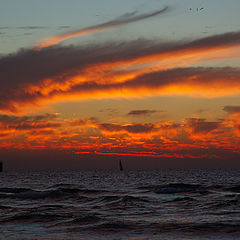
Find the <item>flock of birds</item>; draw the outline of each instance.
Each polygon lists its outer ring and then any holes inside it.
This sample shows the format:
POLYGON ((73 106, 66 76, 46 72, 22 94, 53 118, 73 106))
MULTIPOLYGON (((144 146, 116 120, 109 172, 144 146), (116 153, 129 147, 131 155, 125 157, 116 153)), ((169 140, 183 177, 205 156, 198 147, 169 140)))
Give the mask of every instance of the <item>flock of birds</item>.
MULTIPOLYGON (((203 7, 199 8, 196 8, 197 11, 201 11, 205 8, 203 7)), ((190 11, 194 10, 192 9, 194 8, 189 8, 190 11)))

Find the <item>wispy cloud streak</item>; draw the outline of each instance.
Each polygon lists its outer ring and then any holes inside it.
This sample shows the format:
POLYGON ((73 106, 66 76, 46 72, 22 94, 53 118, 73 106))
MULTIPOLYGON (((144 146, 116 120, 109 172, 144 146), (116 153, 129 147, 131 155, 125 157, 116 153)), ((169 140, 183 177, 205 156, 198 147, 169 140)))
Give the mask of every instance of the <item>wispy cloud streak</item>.
MULTIPOLYGON (((113 98, 125 96, 134 97, 153 95, 182 95, 204 97, 214 97, 235 95, 240 93, 239 77, 240 73, 239 68, 222 67, 218 68, 211 68, 197 67, 192 65, 200 60, 217 57, 221 57, 221 50, 229 50, 231 54, 234 47, 240 47, 240 32, 232 32, 195 40, 178 42, 159 42, 147 40, 140 40, 129 42, 113 42, 106 44, 94 45, 45 48, 40 51, 36 51, 32 49, 25 50, 0 58, 0 101, 0 110, 6 112, 16 112, 25 106, 35 106, 42 101, 46 102, 90 98, 113 98), (184 58, 184 64, 179 64, 184 58)), ((221 58, 226 59, 225 55, 221 58)))
POLYGON ((146 14, 136 15, 135 16, 136 12, 128 13, 116 19, 100 24, 89 27, 74 31, 62 34, 57 35, 42 39, 40 44, 35 49, 39 49, 52 46, 57 44, 67 39, 79 36, 84 35, 90 34, 102 31, 108 29, 121 26, 124 25, 142 20, 156 16, 161 14, 165 12, 170 8, 168 7, 164 7, 163 9, 150 13, 146 14))

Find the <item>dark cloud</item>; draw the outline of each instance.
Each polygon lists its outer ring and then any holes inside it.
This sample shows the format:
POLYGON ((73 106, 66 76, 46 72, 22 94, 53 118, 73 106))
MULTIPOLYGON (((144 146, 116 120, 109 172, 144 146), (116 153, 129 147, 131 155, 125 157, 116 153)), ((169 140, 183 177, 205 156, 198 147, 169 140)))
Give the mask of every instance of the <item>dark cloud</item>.
POLYGON ((111 132, 116 132, 125 131, 131 133, 146 133, 151 132, 155 130, 156 130, 154 124, 147 123, 145 124, 133 124, 123 125, 107 123, 102 123, 104 124, 99 124, 97 125, 100 129, 111 132))
POLYGON ((176 129, 180 127, 182 125, 178 123, 174 123, 168 122, 166 123, 164 123, 160 124, 159 129, 165 130, 170 129, 176 129))
POLYGON ((150 115, 159 111, 154 110, 133 110, 131 111, 126 115, 135 116, 150 115))
POLYGON ((70 121, 70 125, 73 126, 80 126, 90 124, 94 124, 98 122, 98 119, 94 117, 90 117, 92 118, 85 118, 73 119, 70 121))
POLYGON ((116 130, 116 132, 121 131, 123 130, 122 126, 117 124, 107 123, 101 123, 103 124, 98 124, 98 127, 103 130, 111 132, 115 132, 116 130))
POLYGON ((0 138, 2 138, 6 137, 10 135, 9 133, 0 133, 0 138))
POLYGON ((0 30, 10 30, 14 29, 19 30, 28 30, 26 31, 31 30, 39 30, 49 28, 46 26, 20 26, 16 27, 8 26, 2 26, 1 28, 0 26, 0 30))
POLYGON ((32 116, 23 116, 5 115, 1 114, 0 117, 0 128, 2 129, 6 129, 11 130, 9 129, 24 130, 38 129, 51 128, 57 128, 63 125, 62 124, 62 123, 50 121, 57 118, 57 114, 48 114, 32 116))
POLYGON ((221 122, 209 122, 204 119, 190 118, 192 119, 187 119, 187 126, 192 128, 194 134, 195 133, 207 133, 219 128, 221 124, 221 122))
POLYGON ((238 85, 239 83, 240 69, 231 68, 227 67, 223 68, 215 68, 191 67, 189 68, 178 68, 145 74, 124 82, 118 83, 102 84, 95 82, 86 82, 82 84, 75 85, 71 90, 73 92, 83 92, 106 91, 114 90, 130 89, 135 90, 143 88, 155 90, 155 89, 159 88, 173 84, 177 84, 181 85, 181 83, 190 86, 198 86, 196 85, 204 86, 207 84, 209 87, 211 83, 215 84, 217 81, 220 88, 226 85, 226 78, 233 84, 238 85))
POLYGON ((211 81, 226 81, 225 78, 230 82, 238 83, 240 70, 231 68, 181 68, 147 74, 138 77, 138 78, 115 84, 101 84, 91 80, 82 84, 74 85, 66 91, 57 88, 45 94, 39 90, 31 91, 27 91, 28 86, 36 86, 43 89, 46 84, 44 80, 49 79, 54 82, 59 83, 67 82, 70 77, 82 74, 85 69, 90 66, 102 63, 112 63, 120 61, 131 60, 146 56, 150 56, 156 54, 163 57, 167 54, 176 54, 180 52, 207 50, 212 48, 223 47, 240 44, 240 32, 234 32, 190 41, 159 43, 147 40, 139 40, 131 42, 109 43, 101 45, 94 45, 59 47, 46 48, 39 51, 31 50, 22 50, 17 53, 4 56, 0 58, 0 109, 14 112, 18 111, 19 104, 23 105, 33 103, 42 99, 46 99, 61 94, 66 94, 79 91, 100 91, 112 89, 132 88, 143 87, 153 88, 183 81, 185 77, 188 77, 188 84, 203 83, 211 83, 211 81), (197 74, 196 80, 190 79, 197 74))
POLYGON ((154 17, 163 13, 164 13, 169 10, 169 7, 163 7, 165 8, 150 13, 144 14, 136 15, 137 11, 131 13, 127 13, 113 20, 103 23, 85 28, 66 33, 61 34, 53 36, 51 36, 42 40, 42 43, 38 46, 35 48, 39 49, 52 46, 57 44, 63 41, 64 40, 74 37, 82 35, 86 35, 92 33, 98 32, 107 29, 116 27, 135 22, 154 17))
POLYGON ((17 29, 31 30, 40 29, 44 29, 48 27, 45 26, 21 26, 16 28, 19 28, 17 29))
POLYGON ((125 126, 123 126, 125 130, 126 130, 131 133, 146 133, 151 132, 155 130, 154 124, 149 124, 150 123, 146 124, 133 124, 125 126))
POLYGON ((164 13, 170 9, 170 8, 166 6, 162 9, 155 11, 151 13, 142 14, 138 15, 136 15, 137 11, 129 13, 127 13, 115 19, 108 22, 104 23, 94 26, 87 28, 88 29, 96 28, 109 27, 113 27, 138 21, 153 17, 161 14, 164 13))
POLYGON ((231 32, 227 33, 211 36, 192 41, 191 43, 183 44, 183 48, 187 48, 185 47, 192 49, 190 48, 196 49, 196 48, 200 49, 213 48, 224 46, 234 45, 238 45, 240 41, 240 32, 231 32))
POLYGON ((72 27, 70 26, 67 25, 63 26, 58 26, 58 29, 64 29, 72 27))
POLYGON ((57 133, 53 130, 34 130, 30 132, 27 134, 35 136, 40 136, 44 135, 48 136, 56 134, 57 133))
POLYGON ((4 126, 4 129, 11 129, 22 130, 26 130, 39 129, 58 128, 62 126, 62 124, 61 123, 45 122, 20 122, 22 123, 14 124, 7 124, 7 126, 4 126))
POLYGON ((172 84, 180 83, 184 83, 190 85, 188 86, 199 84, 205 85, 207 83, 218 81, 218 83, 225 82, 227 77, 233 83, 237 83, 240 75, 240 69, 236 69, 228 67, 218 68, 191 67, 187 68, 177 68, 173 69, 154 72, 142 75, 141 76, 123 83, 126 86, 131 88, 136 87, 142 86, 142 87, 146 86, 152 88, 164 86, 172 84))
POLYGON ((33 122, 56 119, 58 115, 56 114, 51 114, 47 113, 47 114, 31 116, 20 116, 10 115, 0 114, 0 123, 4 124, 7 123, 11 123, 28 122, 33 122))
POLYGON ((223 110, 229 113, 240 113, 240 106, 224 106, 223 110))

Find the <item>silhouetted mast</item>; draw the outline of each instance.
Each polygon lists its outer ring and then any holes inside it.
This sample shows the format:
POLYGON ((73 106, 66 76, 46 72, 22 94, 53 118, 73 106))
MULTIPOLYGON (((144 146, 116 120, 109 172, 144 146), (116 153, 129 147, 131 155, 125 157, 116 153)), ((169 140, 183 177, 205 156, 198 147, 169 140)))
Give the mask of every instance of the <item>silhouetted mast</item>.
POLYGON ((123 171, 122 163, 120 159, 119 163, 120 171, 123 171))

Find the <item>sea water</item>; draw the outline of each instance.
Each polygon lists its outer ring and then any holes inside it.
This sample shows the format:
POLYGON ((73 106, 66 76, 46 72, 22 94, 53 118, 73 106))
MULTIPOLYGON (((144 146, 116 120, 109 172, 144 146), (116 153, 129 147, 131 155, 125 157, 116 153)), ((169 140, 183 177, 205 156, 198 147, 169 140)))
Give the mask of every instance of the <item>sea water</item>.
POLYGON ((25 240, 40 240, 121 239, 141 240, 146 239, 180 240, 211 239, 240 239, 240 170, 212 169, 160 169, 156 170, 126 170, 122 171, 112 170, 87 170, 63 171, 20 172, 14 171, 0 173, 0 239, 25 240))

